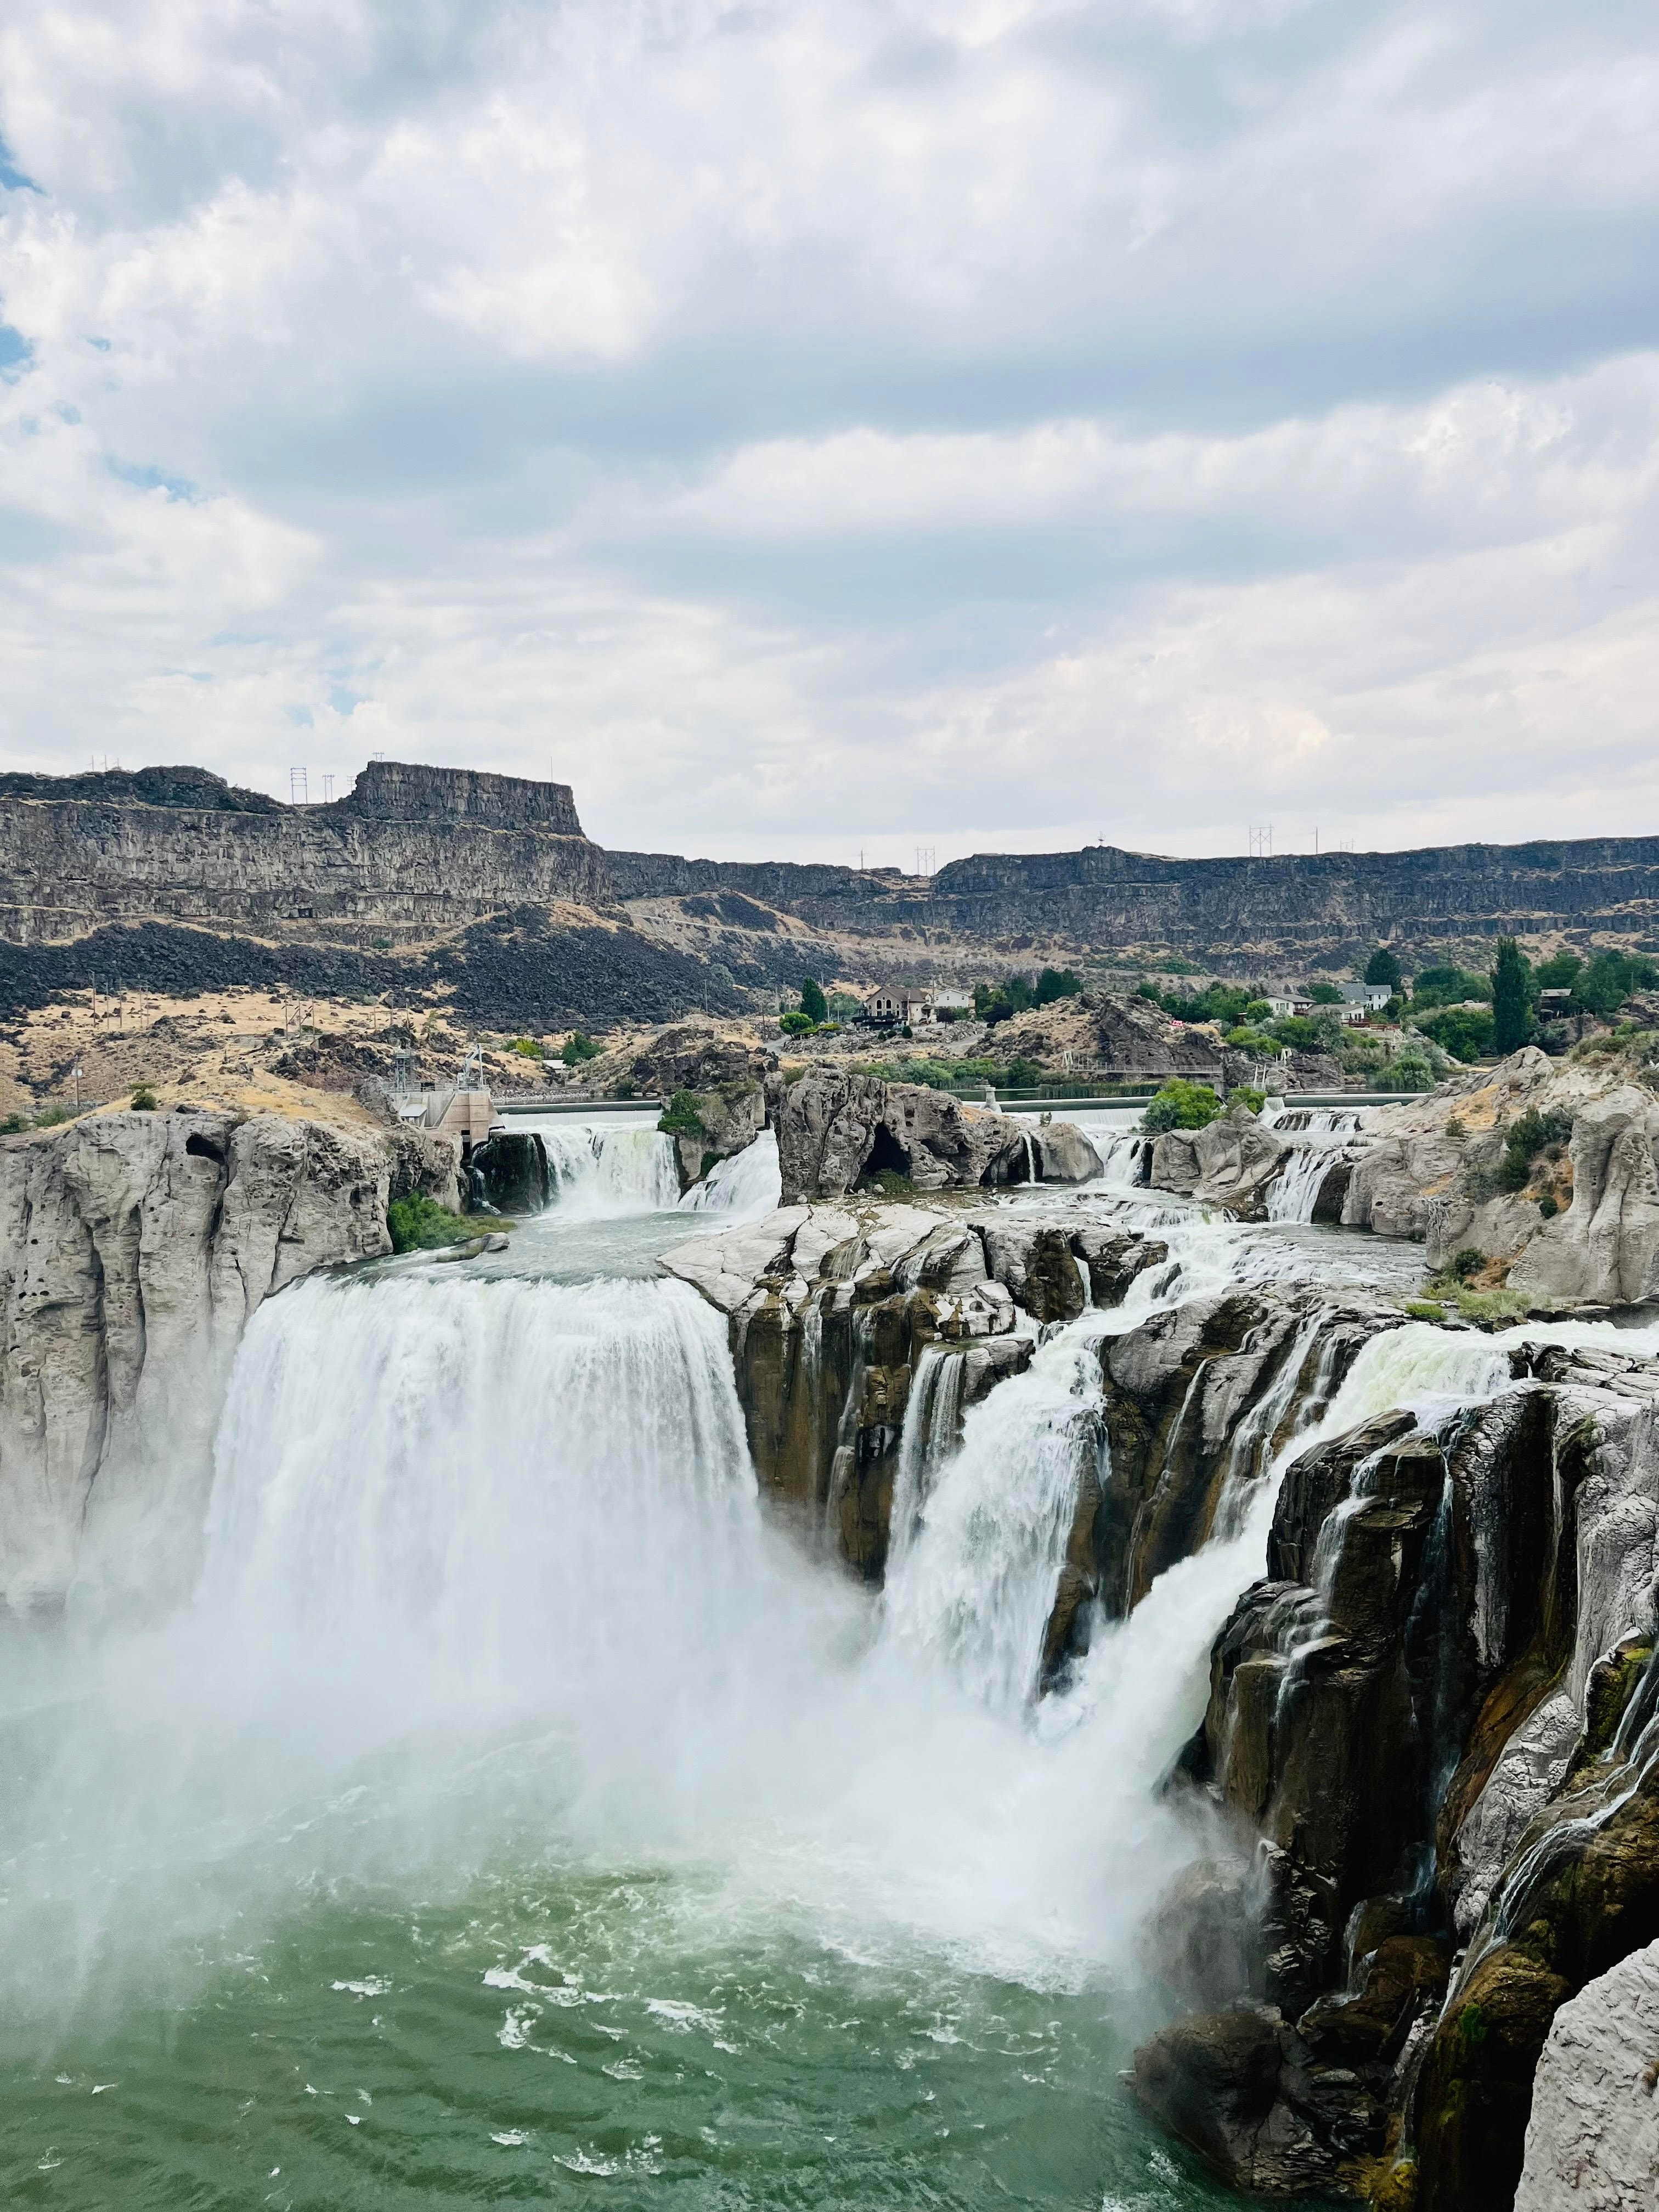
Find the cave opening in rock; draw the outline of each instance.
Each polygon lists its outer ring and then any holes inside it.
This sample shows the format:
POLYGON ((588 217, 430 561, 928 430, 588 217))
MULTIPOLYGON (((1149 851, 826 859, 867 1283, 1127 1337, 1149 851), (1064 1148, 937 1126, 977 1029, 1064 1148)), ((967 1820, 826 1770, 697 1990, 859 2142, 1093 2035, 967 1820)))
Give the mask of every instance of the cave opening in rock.
POLYGON ((878 1125, 874 1131, 871 1148, 865 1162, 860 1180, 869 1183, 883 1172, 892 1172, 908 1179, 911 1175, 911 1158, 908 1151, 885 1125, 878 1125))

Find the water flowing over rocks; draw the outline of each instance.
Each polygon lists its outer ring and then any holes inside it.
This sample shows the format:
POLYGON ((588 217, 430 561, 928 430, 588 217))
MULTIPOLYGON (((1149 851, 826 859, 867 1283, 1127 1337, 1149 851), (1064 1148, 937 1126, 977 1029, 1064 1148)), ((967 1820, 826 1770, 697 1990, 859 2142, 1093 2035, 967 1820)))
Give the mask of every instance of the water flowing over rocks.
MULTIPOLYGON (((1276 1502, 1265 1579, 1246 1592, 1214 1646, 1208 1711, 1181 1771, 1217 1812, 1239 1856, 1170 1900, 1161 1936, 1177 1966, 1219 1912, 1246 1970, 1230 1995, 1243 2009, 1201 2014, 1162 2032, 1136 2057, 1135 2094, 1237 2185, 1274 2194, 1337 2188, 1426 2212, 1498 2212, 1514 2200, 1538 2056, 1562 2003, 1659 1929, 1659 1362, 1601 1349, 1498 1348, 1416 1331, 1395 1340, 1401 1384, 1425 1409, 1382 1412, 1291 1462, 1276 1502)), ((1186 1972, 1200 2003, 1223 1993, 1186 1972)))
POLYGON ((0 1382, 0 1591, 15 1611, 58 1607, 70 1595, 154 1606, 188 1589, 198 1560, 212 1440, 230 1364, 246 1325, 265 1297, 315 1269, 388 1251, 387 1199, 416 1189, 454 1204, 456 1162, 452 1143, 410 1133, 349 1129, 308 1121, 182 1112, 110 1114, 0 1149, 0 1291, 6 1332, 0 1382))
POLYGON ((863 1179, 888 1170, 904 1176, 920 1191, 1013 1184, 1034 1181, 1082 1181, 1098 1174, 1098 1158, 1081 1132, 1065 1123, 1028 1128, 1024 1119, 963 1103, 947 1093, 819 1066, 788 1085, 776 1074, 767 1084, 769 1117, 777 1133, 785 1200, 840 1198, 863 1179))

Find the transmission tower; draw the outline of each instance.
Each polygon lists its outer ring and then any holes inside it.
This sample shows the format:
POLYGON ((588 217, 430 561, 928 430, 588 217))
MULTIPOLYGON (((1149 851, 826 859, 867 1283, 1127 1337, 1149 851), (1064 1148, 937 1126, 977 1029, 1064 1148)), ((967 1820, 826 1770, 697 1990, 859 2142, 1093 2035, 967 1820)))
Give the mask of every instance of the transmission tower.
POLYGON ((306 767, 290 767, 290 804, 296 805, 308 805, 307 771, 306 767))

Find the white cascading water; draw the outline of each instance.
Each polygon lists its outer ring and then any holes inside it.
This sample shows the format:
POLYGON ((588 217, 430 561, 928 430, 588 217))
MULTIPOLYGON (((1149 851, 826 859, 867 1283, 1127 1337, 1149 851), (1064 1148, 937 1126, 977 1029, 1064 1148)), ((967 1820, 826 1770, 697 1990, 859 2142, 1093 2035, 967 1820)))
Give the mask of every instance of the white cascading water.
POLYGON ((776 1209, 781 1202, 781 1181, 775 1132, 764 1129, 744 1149, 717 1164, 703 1181, 693 1186, 678 1202, 682 1210, 691 1212, 718 1212, 735 1218, 758 1218, 776 1209))
POLYGON ((680 1192, 672 1139, 647 1120, 637 1123, 571 1123, 541 1127, 554 1188, 550 1203, 564 1217, 588 1219, 614 1218, 676 1209, 680 1192))
POLYGON ((649 1122, 552 1122, 539 1123, 554 1185, 549 1207, 561 1218, 574 1220, 620 1219, 678 1210, 720 1212, 734 1219, 759 1218, 777 1207, 781 1195, 775 1133, 764 1130, 744 1149, 716 1164, 708 1177, 681 1195, 673 1139, 649 1122))
POLYGON ((1328 1171, 1340 1156, 1344 1141, 1364 1126, 1364 1109, 1353 1107, 1297 1109, 1279 1115, 1273 1127, 1292 1146, 1291 1155, 1267 1189, 1267 1218, 1275 1223, 1307 1224, 1313 1220, 1316 1205, 1328 1171))

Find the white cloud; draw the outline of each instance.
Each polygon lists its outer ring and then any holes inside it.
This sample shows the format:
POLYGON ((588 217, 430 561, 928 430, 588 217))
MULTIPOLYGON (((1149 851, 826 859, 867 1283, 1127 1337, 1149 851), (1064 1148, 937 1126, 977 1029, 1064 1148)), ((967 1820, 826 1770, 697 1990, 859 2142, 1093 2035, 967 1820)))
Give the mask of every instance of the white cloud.
POLYGON ((295 757, 347 775, 371 750, 568 775, 607 840, 744 852, 1118 840, 1237 850, 1245 821, 1282 816, 1366 842, 1650 826, 1657 329, 1639 309, 1659 193, 1651 159, 1659 88, 1649 42, 1618 0, 1386 4, 1346 19, 1310 0, 589 0, 485 7, 442 0, 14 0, 0 28, 0 134, 38 190, 0 191, 0 313, 32 349, 0 388, 0 634, 9 664, 0 742, 17 763, 191 757, 280 791, 295 757))

